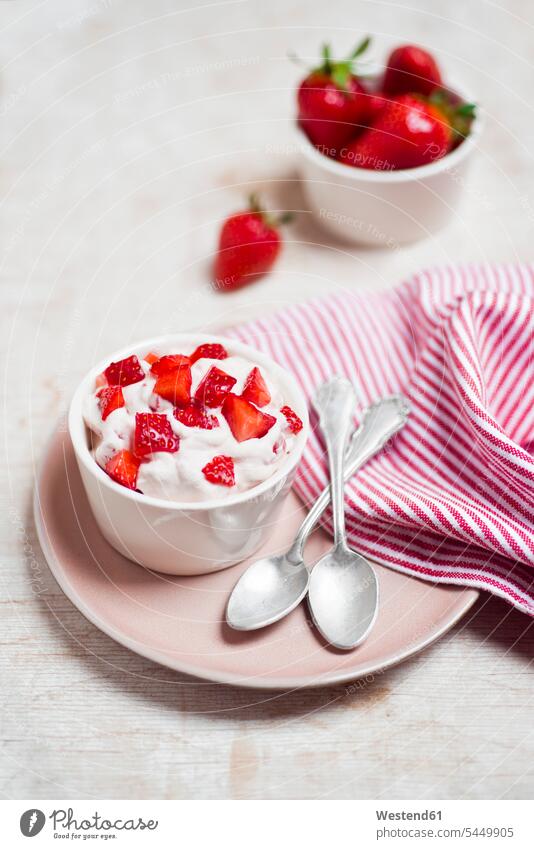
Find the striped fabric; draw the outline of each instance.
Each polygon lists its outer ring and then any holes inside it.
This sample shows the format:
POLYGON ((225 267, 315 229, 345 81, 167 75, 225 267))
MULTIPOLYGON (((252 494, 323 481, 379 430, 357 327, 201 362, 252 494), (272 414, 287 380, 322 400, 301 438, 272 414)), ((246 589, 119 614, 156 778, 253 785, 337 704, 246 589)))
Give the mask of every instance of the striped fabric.
MULTIPOLYGON (((431 581, 468 585, 488 590, 534 616, 534 427, 534 343, 533 324, 534 266, 458 265, 423 271, 395 289, 377 294, 342 291, 234 329, 234 336, 266 352, 295 374, 308 398, 317 384, 335 373, 345 374, 355 384, 362 407, 393 392, 402 392, 411 402, 412 412, 406 427, 381 454, 368 463, 347 487, 347 520, 352 546, 385 565, 431 581)), ((320 434, 312 433, 296 481, 296 491, 306 502, 314 499, 329 480, 320 434)))

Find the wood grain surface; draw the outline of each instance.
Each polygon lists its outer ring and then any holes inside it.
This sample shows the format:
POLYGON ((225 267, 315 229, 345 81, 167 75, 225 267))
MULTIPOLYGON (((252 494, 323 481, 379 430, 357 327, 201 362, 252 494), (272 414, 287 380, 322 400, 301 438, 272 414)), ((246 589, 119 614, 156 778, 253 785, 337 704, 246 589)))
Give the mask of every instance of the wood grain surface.
POLYGON ((185 678, 131 654, 92 627, 63 596, 48 571, 37 543, 31 512, 34 477, 47 438, 79 378, 96 358, 143 336, 183 329, 214 328, 337 288, 363 289, 390 286, 423 265, 459 260, 532 260, 534 237, 533 7, 527 0, 402 2, 255 0, 203 3, 137 0, 18 0, 0 4, 0 124, 1 128, 0 195, 3 414, 1 542, 1 732, 0 791, 3 798, 530 798, 533 789, 532 690, 531 665, 534 637, 531 620, 486 595, 453 631, 423 654, 397 668, 350 687, 268 694, 234 689, 185 678), (377 33, 377 58, 396 42, 417 40, 431 46, 451 75, 462 79, 483 106, 485 127, 463 203, 449 228, 437 237, 409 247, 359 250, 332 241, 312 221, 298 183, 291 117, 295 84, 301 71, 286 60, 289 48, 311 61, 319 43, 329 38, 344 53, 367 31, 377 33), (259 189, 271 207, 298 211, 275 273, 252 287, 224 297, 209 288, 209 271, 219 222, 252 188, 259 189))

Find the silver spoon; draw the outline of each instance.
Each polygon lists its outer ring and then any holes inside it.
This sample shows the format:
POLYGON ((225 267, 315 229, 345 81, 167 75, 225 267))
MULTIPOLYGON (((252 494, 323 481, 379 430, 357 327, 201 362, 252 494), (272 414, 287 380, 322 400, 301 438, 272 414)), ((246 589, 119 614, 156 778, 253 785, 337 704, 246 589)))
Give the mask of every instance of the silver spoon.
POLYGON ((355 397, 352 385, 344 379, 336 378, 327 384, 323 384, 316 392, 313 402, 318 414, 328 453, 334 532, 334 547, 316 563, 311 574, 308 592, 308 602, 314 623, 328 643, 338 648, 347 650, 356 647, 366 638, 374 623, 378 612, 378 583, 375 571, 368 561, 348 546, 345 521, 343 465, 355 397))
MULTIPOLYGON (((283 555, 262 558, 254 563, 245 571, 236 584, 228 602, 226 614, 227 623, 236 630, 254 630, 274 623, 289 613, 302 601, 308 589, 309 573, 303 561, 304 549, 308 537, 330 502, 330 485, 323 491, 311 508, 303 522, 290 549, 283 555)), ((387 441, 402 428, 406 421, 409 410, 407 403, 401 396, 391 396, 381 400, 364 411, 360 426, 353 434, 345 458, 345 481, 351 478, 354 473, 382 448, 387 441)))

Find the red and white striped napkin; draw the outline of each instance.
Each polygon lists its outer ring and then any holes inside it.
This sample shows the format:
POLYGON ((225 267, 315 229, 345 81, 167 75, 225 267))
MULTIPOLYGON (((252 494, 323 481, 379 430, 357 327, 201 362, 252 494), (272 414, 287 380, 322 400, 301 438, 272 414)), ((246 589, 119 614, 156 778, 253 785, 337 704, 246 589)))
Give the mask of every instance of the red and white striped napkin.
MULTIPOLYGON (((293 372, 309 398, 317 384, 334 374, 345 374, 355 385, 362 406, 399 391, 409 399, 412 410, 408 423, 387 449, 367 464, 347 486, 347 521, 352 546, 383 564, 431 581, 473 586, 493 592, 534 616, 534 340, 534 266, 458 265, 423 271, 395 289, 377 294, 345 290, 234 329, 234 336, 262 350, 293 372)), ((328 481, 324 449, 317 431, 310 438, 296 481, 296 491, 306 501, 313 500, 328 481)))

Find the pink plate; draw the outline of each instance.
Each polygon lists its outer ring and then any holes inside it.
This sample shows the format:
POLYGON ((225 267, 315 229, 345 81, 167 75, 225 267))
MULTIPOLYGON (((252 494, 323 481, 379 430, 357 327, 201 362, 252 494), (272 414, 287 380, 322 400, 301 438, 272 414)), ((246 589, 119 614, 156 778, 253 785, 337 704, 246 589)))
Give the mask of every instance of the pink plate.
MULTIPOLYGON (((102 537, 91 514, 67 433, 54 433, 47 449, 35 495, 35 517, 40 543, 53 574, 67 596, 87 619, 116 641, 143 656, 181 672, 224 683, 263 688, 302 688, 349 681, 384 669, 420 651, 446 632, 471 606, 479 594, 476 590, 431 584, 378 566, 381 604, 376 625, 366 643, 349 653, 328 648, 311 625, 307 609, 304 603, 284 620, 258 632, 241 633, 230 630, 224 622, 225 605, 231 588, 250 561, 208 576, 181 578, 149 572, 118 554, 102 537)), ((263 553, 276 553, 286 549, 303 516, 304 510, 295 495, 290 494, 282 517, 263 553)), ((311 563, 331 544, 325 533, 319 530, 311 537, 306 554, 311 563)))

